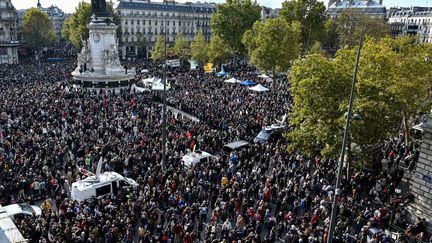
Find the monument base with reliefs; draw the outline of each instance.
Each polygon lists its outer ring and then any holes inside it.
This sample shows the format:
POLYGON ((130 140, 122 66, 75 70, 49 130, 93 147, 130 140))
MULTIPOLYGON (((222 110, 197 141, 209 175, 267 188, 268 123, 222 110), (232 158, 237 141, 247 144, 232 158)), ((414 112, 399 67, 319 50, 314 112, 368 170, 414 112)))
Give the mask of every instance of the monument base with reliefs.
POLYGON ((81 51, 78 55, 78 66, 72 73, 74 83, 79 85, 84 88, 99 89, 104 89, 127 88, 133 81, 135 77, 135 70, 133 69, 128 70, 122 67, 119 59, 118 42, 116 35, 116 31, 118 26, 113 23, 111 18, 107 17, 93 17, 91 23, 87 26, 89 30, 89 40, 81 40, 83 46, 81 51))

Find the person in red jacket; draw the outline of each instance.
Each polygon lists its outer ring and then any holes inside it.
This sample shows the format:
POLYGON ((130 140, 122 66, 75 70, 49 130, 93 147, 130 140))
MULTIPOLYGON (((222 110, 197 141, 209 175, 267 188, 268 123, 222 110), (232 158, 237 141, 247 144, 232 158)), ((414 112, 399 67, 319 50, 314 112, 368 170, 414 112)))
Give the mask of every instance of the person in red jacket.
POLYGON ((193 243, 193 241, 192 237, 189 232, 187 234, 186 232, 184 239, 183 237, 183 242, 186 243, 193 243))

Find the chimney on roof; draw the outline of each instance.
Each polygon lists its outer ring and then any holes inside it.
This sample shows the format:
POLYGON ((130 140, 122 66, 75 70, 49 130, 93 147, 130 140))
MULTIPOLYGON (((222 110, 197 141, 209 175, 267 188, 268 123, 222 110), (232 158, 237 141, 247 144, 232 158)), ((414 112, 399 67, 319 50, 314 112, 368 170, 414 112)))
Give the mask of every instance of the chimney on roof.
POLYGON ((383 0, 381 0, 379 2, 381 6, 383 4, 383 0))
POLYGON ((37 8, 41 8, 41 5, 40 0, 38 0, 37 7, 37 8))

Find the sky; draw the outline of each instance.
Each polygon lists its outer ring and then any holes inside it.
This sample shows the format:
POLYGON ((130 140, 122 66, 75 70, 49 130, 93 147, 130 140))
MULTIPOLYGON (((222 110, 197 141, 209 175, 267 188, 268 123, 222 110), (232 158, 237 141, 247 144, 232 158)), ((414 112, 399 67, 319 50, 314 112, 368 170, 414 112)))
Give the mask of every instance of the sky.
MULTIPOLYGON (((75 8, 81 0, 40 0, 42 7, 48 7, 52 5, 56 5, 64 11, 68 13, 73 13, 75 8)), ((432 7, 432 0, 384 0, 384 4, 387 8, 397 6, 423 6, 432 7)), ((37 0, 11 0, 16 9, 26 9, 32 7, 36 7, 37 4, 37 0)), ((259 4, 269 7, 276 8, 280 8, 284 0, 258 0, 259 4)), ((225 0, 201 0, 201 2, 222 2, 225 0)), ((180 2, 193 1, 197 1, 195 0, 176 0, 180 2)), ((322 0, 327 7, 328 0, 322 0)), ((84 1, 90 2, 90 0, 86 0, 84 1)))

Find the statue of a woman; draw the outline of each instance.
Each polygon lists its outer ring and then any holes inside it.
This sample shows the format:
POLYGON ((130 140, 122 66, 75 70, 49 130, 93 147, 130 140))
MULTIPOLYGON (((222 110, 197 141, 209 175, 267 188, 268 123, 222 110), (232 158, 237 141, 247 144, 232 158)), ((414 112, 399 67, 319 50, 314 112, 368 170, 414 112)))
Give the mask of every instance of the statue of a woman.
POLYGON ((92 13, 97 17, 110 17, 110 13, 108 11, 106 7, 106 3, 105 0, 91 0, 92 8, 92 13))

